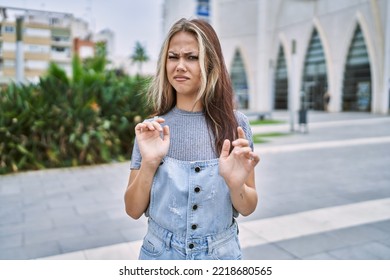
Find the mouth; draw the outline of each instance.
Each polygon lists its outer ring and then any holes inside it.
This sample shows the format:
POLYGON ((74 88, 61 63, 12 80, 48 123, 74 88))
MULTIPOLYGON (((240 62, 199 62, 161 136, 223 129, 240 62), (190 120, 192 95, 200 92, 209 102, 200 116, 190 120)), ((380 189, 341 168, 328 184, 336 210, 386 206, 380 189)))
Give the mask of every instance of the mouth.
POLYGON ((185 76, 175 76, 173 77, 175 81, 181 82, 184 81, 189 80, 189 78, 185 76))

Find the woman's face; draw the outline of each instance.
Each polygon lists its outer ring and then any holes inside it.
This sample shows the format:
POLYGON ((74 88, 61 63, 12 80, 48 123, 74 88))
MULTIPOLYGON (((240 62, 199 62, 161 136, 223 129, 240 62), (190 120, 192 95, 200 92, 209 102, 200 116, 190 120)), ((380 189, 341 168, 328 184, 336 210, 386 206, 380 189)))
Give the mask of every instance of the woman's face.
POLYGON ((168 55, 166 65, 167 76, 170 83, 176 91, 177 95, 177 101, 184 100, 193 100, 197 95, 201 82, 201 73, 199 61, 199 49, 196 37, 192 34, 187 32, 182 31, 177 33, 171 38, 168 49, 168 55))

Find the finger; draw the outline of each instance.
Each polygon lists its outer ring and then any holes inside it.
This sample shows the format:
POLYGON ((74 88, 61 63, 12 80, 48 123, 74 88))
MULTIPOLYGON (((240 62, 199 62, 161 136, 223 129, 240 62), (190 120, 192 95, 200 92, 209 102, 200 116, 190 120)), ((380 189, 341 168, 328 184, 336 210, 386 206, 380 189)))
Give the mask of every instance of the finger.
POLYGON ((159 131, 163 131, 163 129, 160 123, 156 121, 153 121, 152 124, 155 129, 159 131))
POLYGON ((261 162, 260 161, 260 159, 259 155, 255 154, 257 153, 251 152, 250 155, 250 159, 253 163, 254 166, 258 164, 257 163, 261 162))
POLYGON ((238 134, 238 138, 241 138, 246 139, 246 136, 244 130, 243 131, 242 127, 238 126, 237 129, 238 134))
POLYGON ((230 146, 230 141, 226 139, 225 140, 222 147, 221 152, 221 158, 227 158, 229 156, 230 146))
POLYGON ((240 139, 236 139, 236 140, 232 142, 232 145, 235 147, 242 147, 249 146, 249 141, 245 139, 241 138, 240 139))
POLYGON ((162 131, 162 126, 156 121, 146 121, 148 122, 143 122, 145 123, 147 128, 152 131, 156 130, 158 131, 162 131))
POLYGON ((155 128, 159 131, 163 131, 163 129, 161 125, 161 124, 165 122, 165 119, 155 116, 157 117, 154 117, 152 122, 155 128))
POLYGON ((170 139, 170 133, 169 128, 167 125, 163 127, 163 141, 169 141, 170 139))
POLYGON ((243 155, 247 157, 248 159, 250 156, 252 155, 250 155, 252 151, 250 147, 242 147, 240 148, 236 148, 234 151, 235 154, 238 155, 243 155))
POLYGON ((166 120, 161 117, 155 117, 154 116, 153 121, 155 121, 161 124, 161 123, 166 122, 164 121, 166 120))
POLYGON ((135 130, 136 134, 142 132, 142 130, 146 128, 146 127, 145 123, 138 123, 135 128, 135 130))

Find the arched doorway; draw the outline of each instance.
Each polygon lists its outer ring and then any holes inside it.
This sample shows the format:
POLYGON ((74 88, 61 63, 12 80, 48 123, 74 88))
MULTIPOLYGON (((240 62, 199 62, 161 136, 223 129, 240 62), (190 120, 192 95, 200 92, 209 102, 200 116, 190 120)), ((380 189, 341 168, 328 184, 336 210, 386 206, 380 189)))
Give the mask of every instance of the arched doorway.
POLYGON ((343 111, 371 111, 371 74, 368 54, 363 34, 359 25, 357 25, 349 50, 345 68, 343 88, 342 107, 343 111))
POLYGON ((249 97, 248 90, 247 77, 243 60, 240 51, 236 49, 234 56, 231 69, 231 74, 230 74, 232 82, 233 89, 235 94, 236 102, 236 107, 239 109, 249 109, 249 97))
POLYGON ((284 53, 282 46, 280 46, 278 52, 278 54, 274 79, 274 109, 287 109, 288 107, 288 74, 286 61, 284 53))
POLYGON ((311 37, 305 59, 302 84, 302 90, 303 94, 301 97, 301 102, 304 102, 304 104, 307 109, 320 110, 324 110, 326 104, 325 100, 328 89, 326 66, 326 61, 324 52, 322 44, 318 33, 316 29, 314 29, 311 37))

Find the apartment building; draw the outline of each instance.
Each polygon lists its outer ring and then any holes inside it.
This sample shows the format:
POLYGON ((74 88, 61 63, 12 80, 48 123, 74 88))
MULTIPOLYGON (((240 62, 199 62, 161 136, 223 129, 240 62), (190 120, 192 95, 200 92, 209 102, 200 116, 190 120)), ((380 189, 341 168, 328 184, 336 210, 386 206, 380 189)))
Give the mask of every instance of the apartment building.
POLYGON ((23 67, 22 82, 35 82, 39 81, 39 77, 45 73, 50 63, 53 62, 65 70, 68 75, 71 76, 71 64, 74 53, 78 53, 82 56, 92 56, 94 53, 94 43, 92 39, 92 35, 88 27, 88 23, 81 19, 73 17, 73 14, 38 10, 25 9, 9 7, 0 7, 0 83, 8 83, 17 79, 17 72, 18 67, 23 67), (17 19, 21 20, 22 24, 22 40, 17 41, 17 19), (75 43, 83 42, 81 49, 79 43, 75 49, 75 43))

